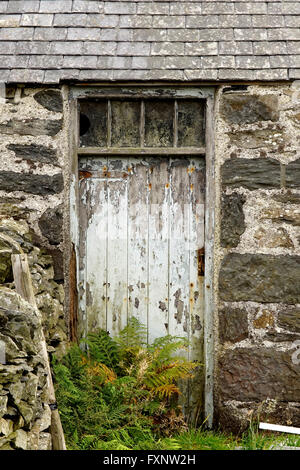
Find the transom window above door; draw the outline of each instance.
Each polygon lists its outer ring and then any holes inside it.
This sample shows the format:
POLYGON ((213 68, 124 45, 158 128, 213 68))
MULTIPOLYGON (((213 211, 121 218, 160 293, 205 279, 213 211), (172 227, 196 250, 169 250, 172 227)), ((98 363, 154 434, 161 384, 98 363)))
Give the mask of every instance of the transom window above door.
POLYGON ((123 153, 180 154, 205 154, 205 99, 163 99, 159 98, 139 99, 123 98, 108 98, 89 100, 79 100, 80 123, 79 154, 94 153, 96 148, 98 153, 115 153, 116 150, 123 153))

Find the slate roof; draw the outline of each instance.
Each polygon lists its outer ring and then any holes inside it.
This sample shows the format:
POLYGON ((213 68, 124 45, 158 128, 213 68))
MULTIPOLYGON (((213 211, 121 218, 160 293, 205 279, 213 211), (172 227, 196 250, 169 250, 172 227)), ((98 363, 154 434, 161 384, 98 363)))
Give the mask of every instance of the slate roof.
POLYGON ((238 0, 208 0, 204 1, 188 0, 137 0, 133 1, 119 0, 102 1, 94 0, 9 0, 0 2, 0 82, 19 82, 57 83, 62 79, 106 81, 115 80, 283 80, 300 78, 300 0, 291 0, 238 0))

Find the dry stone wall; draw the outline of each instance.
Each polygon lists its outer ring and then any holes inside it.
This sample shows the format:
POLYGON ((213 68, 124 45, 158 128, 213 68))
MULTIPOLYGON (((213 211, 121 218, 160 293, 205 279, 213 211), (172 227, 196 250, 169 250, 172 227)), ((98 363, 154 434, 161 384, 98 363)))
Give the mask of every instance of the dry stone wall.
POLYGON ((225 86, 219 89, 216 114, 216 171, 219 202, 217 222, 216 273, 218 303, 215 373, 215 389, 216 421, 221 427, 237 431, 243 430, 254 417, 278 424, 300 426, 300 355, 300 194, 300 83, 293 84, 234 86, 225 86))
POLYGON ((64 186, 63 169, 63 135, 62 100, 60 90, 48 89, 8 88, 6 102, 0 104, 0 259, 0 345, 3 357, 0 366, 0 450, 9 449, 51 449, 50 423, 51 419, 46 383, 46 369, 41 354, 41 333, 43 328, 50 354, 54 353, 58 356, 65 351, 67 340, 67 330, 64 316, 63 223, 62 207, 64 186), (21 299, 14 289, 11 259, 12 253, 27 253, 38 312, 21 299))

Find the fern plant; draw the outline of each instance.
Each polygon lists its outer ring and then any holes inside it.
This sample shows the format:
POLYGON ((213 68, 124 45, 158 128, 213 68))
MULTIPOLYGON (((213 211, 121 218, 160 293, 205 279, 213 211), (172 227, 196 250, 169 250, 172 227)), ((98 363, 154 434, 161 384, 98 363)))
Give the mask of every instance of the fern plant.
POLYGON ((176 356, 177 352, 188 347, 187 342, 181 338, 166 336, 156 340, 148 346, 146 329, 136 318, 132 318, 116 338, 111 338, 108 333, 102 330, 89 335, 82 341, 85 347, 83 351, 78 345, 73 345, 61 361, 54 360, 53 367, 56 384, 57 399, 68 446, 73 449, 105 449, 108 444, 116 448, 136 448, 138 442, 146 443, 164 436, 170 436, 173 432, 188 429, 177 401, 179 393, 178 380, 185 380, 192 376, 198 364, 187 360, 181 356, 176 356))

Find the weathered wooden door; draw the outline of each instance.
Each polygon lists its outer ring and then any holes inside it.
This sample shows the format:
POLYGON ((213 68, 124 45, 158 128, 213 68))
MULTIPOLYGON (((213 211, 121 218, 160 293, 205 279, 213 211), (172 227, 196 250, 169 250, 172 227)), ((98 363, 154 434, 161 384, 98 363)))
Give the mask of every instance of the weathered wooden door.
MULTIPOLYGON (((175 117, 169 123, 164 113, 156 118, 167 121, 165 126, 159 126, 153 120, 147 123, 147 105, 140 105, 145 127, 139 126, 137 133, 141 139, 147 140, 148 131, 151 145, 139 151, 136 147, 131 153, 129 143, 136 131, 133 127, 136 111, 130 101, 124 118, 124 102, 110 104, 106 125, 110 130, 102 133, 112 141, 115 134, 121 151, 108 145, 93 155, 92 149, 81 152, 79 164, 80 231, 80 313, 82 328, 85 332, 103 328, 115 335, 126 325, 129 318, 134 316, 147 326, 148 340, 169 334, 187 338, 191 344, 188 353, 189 359, 203 362, 204 260, 204 227, 205 157, 195 150, 203 138, 203 134, 195 138, 199 120, 203 125, 202 107, 194 108, 192 101, 189 114, 189 101, 171 103, 175 108, 175 117), (181 105, 185 119, 180 125, 178 109, 181 105), (168 152, 169 143, 162 145, 168 139, 177 144, 168 152), (111 118, 113 105, 119 121, 111 118), (176 140, 168 134, 177 132, 176 140), (178 146, 179 136, 183 136, 181 146, 178 146)), ((203 387, 203 375, 200 371, 184 391, 183 404, 186 412, 194 415, 197 407, 201 406, 203 387)), ((96 134, 94 125, 92 136, 99 138, 99 126, 96 134)), ((89 107, 85 104, 81 107, 87 115, 89 107)), ((104 102, 97 105, 98 111, 105 106, 104 102)))

